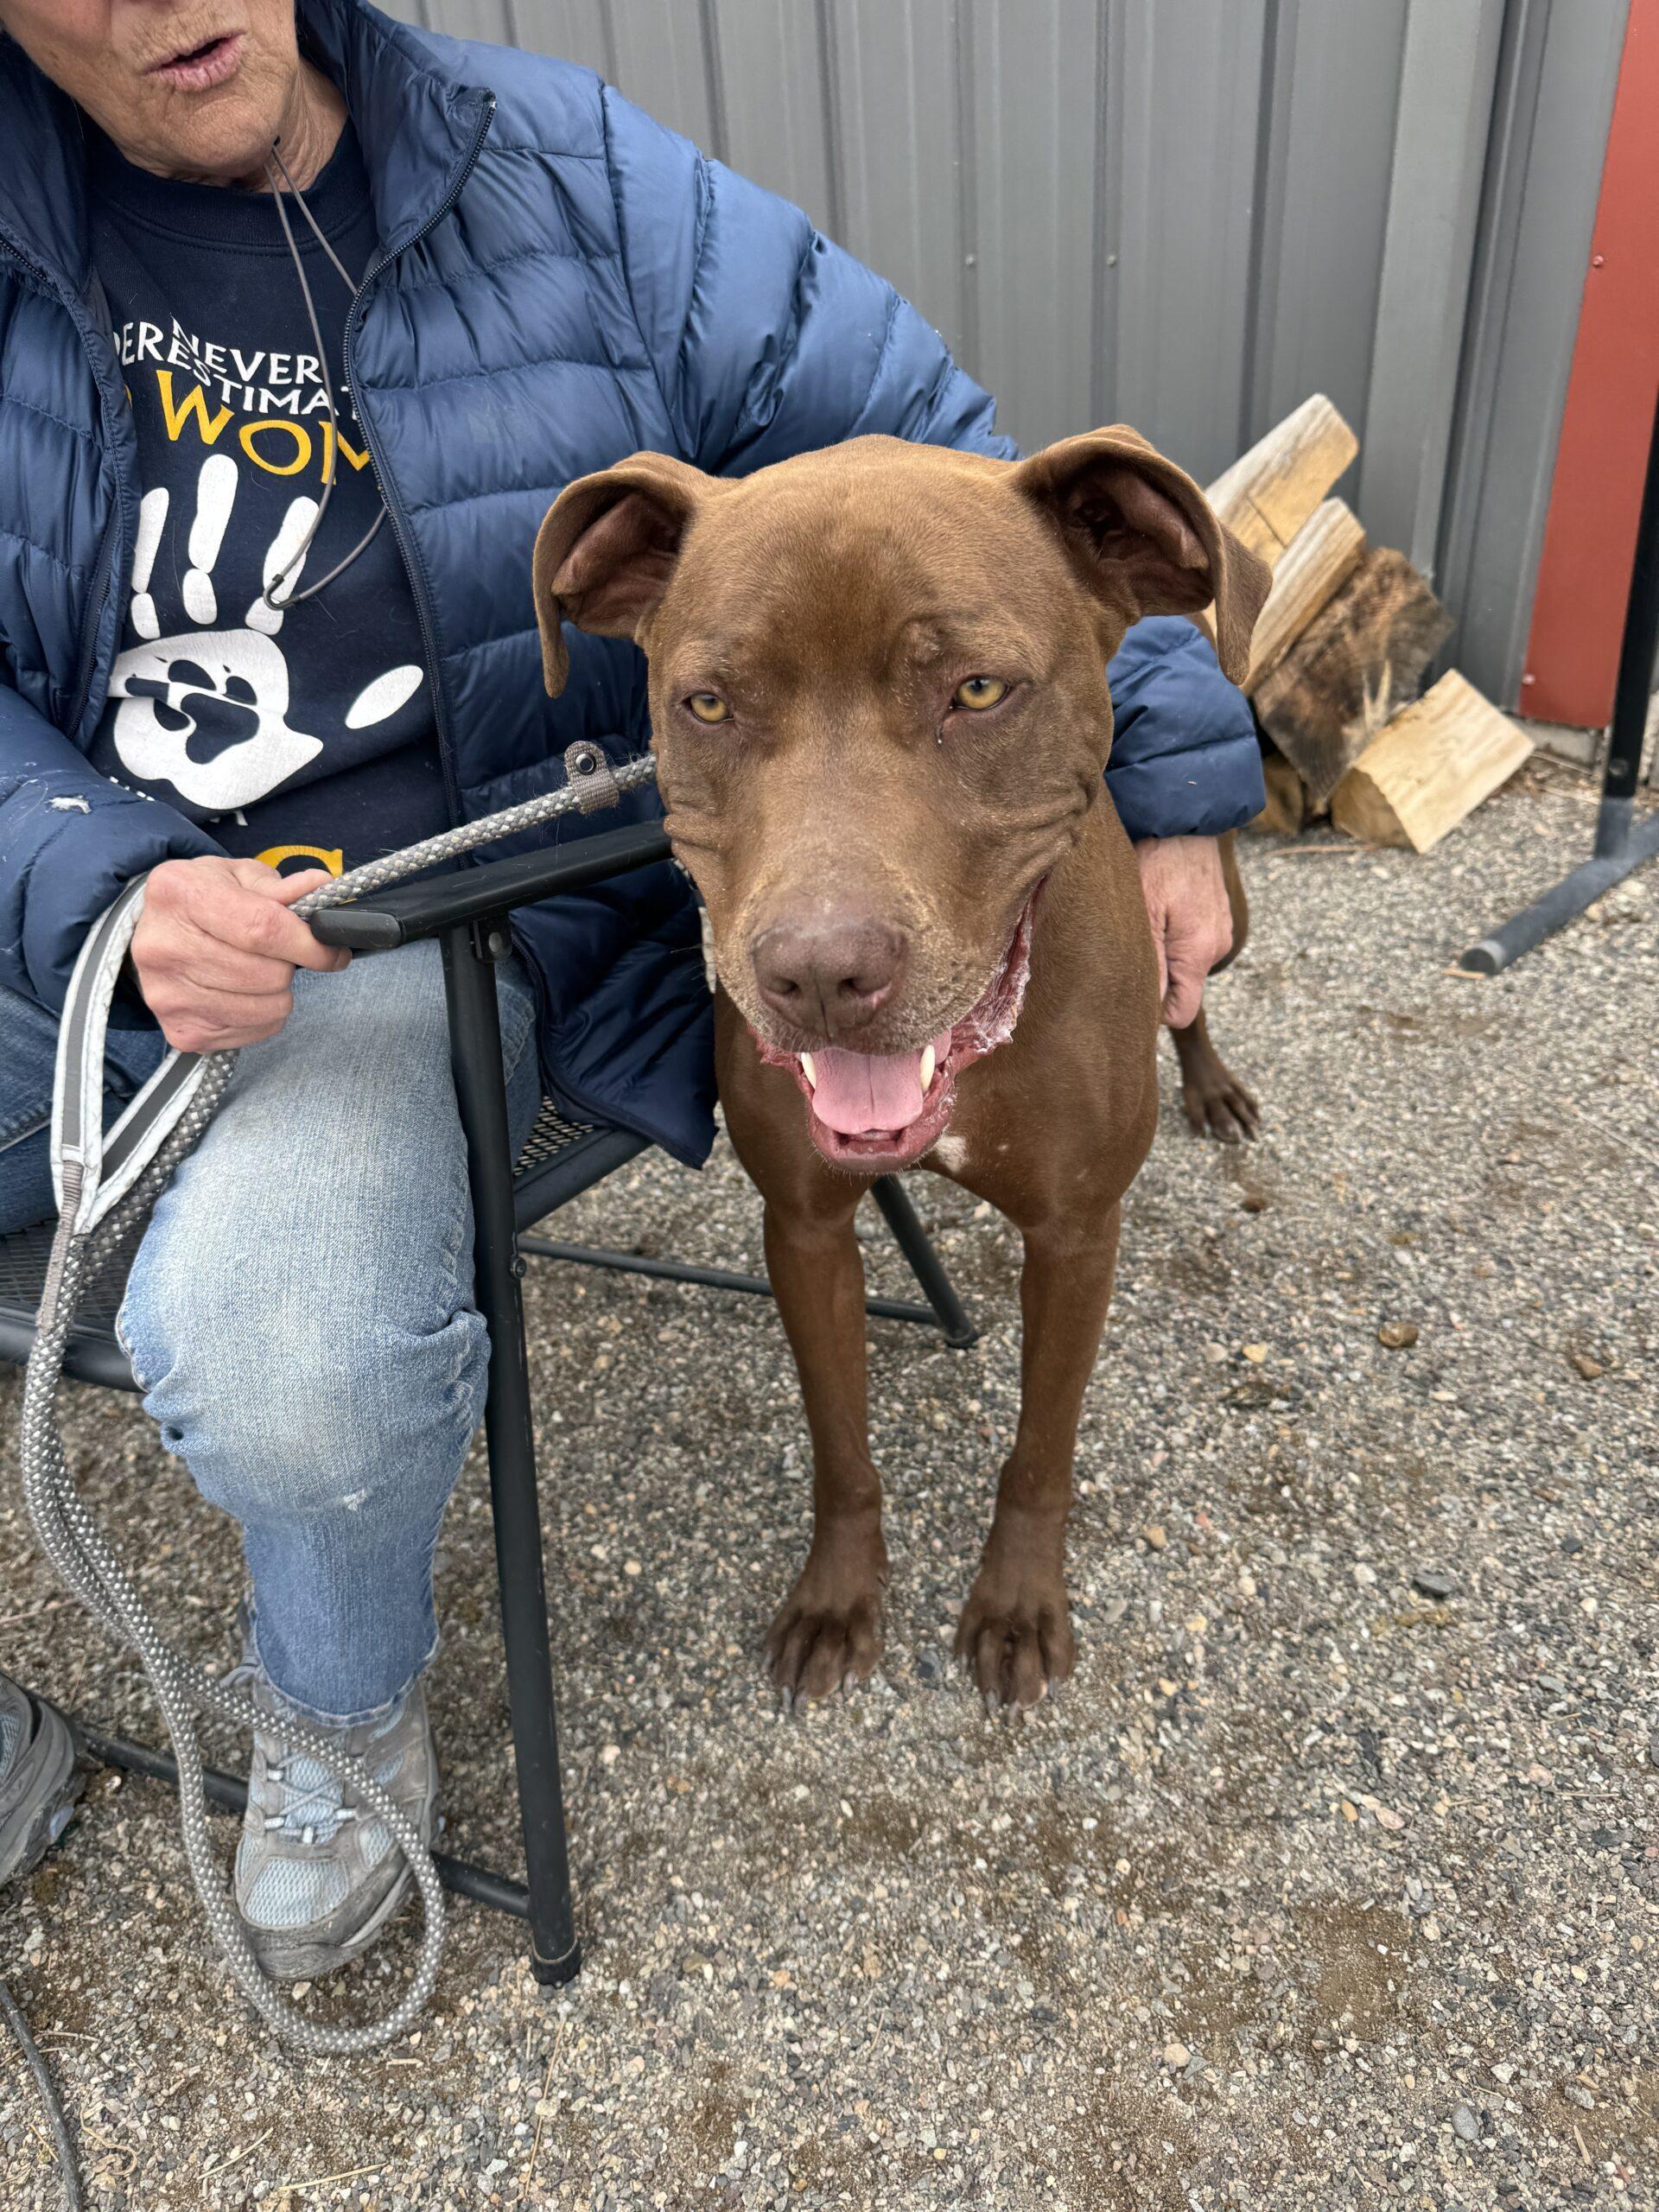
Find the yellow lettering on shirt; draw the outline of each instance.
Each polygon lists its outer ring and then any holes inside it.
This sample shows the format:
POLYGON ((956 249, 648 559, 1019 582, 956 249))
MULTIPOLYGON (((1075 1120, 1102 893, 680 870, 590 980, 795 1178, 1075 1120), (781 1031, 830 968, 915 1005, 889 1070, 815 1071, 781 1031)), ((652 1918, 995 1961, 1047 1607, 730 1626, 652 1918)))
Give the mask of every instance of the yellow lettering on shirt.
MULTIPOLYGON (((359 473, 371 465, 368 449, 358 450, 325 418, 315 443, 310 429, 282 416, 242 421, 236 436, 245 456, 264 472, 283 477, 297 475, 320 458, 321 479, 326 485, 333 474, 335 450, 359 473), (270 433, 276 433, 276 444, 270 443, 270 433)), ((203 386, 193 381, 181 399, 175 397, 173 370, 156 369, 156 377, 168 441, 177 443, 192 423, 203 444, 213 447, 234 418, 232 408, 222 405, 210 413, 203 386)))
POLYGON ((308 431, 300 425, 281 417, 244 423, 238 433, 238 442, 246 456, 264 471, 283 476, 294 475, 307 467, 312 458, 312 444, 308 431), (257 441, 261 435, 275 432, 292 442, 292 456, 285 464, 267 457, 259 451, 257 441))
POLYGON ((333 451, 337 442, 340 452, 354 468, 359 471, 367 465, 370 457, 366 450, 359 452, 353 448, 343 436, 338 435, 333 423, 325 419, 321 427, 323 452, 323 475, 326 482, 330 473, 333 451))
POLYGON ((323 849, 305 845, 283 845, 266 849, 255 856, 257 861, 278 870, 285 861, 299 858, 308 859, 321 865, 331 875, 339 876, 343 873, 343 849, 323 849))
POLYGON ((203 443, 212 446, 232 419, 232 409, 224 406, 210 419, 202 388, 193 382, 182 403, 175 404, 171 370, 157 370, 156 379, 168 442, 178 442, 186 423, 194 416, 203 443))

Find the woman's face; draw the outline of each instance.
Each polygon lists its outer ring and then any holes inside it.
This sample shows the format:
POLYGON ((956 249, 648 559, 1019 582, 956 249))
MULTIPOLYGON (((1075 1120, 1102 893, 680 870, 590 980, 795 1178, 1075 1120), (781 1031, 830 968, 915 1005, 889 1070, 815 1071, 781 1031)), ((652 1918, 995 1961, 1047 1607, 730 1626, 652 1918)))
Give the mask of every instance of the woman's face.
POLYGON ((256 177, 289 111, 299 74, 294 0, 0 0, 0 22, 48 77, 81 106, 135 164, 162 175, 213 183, 256 177))

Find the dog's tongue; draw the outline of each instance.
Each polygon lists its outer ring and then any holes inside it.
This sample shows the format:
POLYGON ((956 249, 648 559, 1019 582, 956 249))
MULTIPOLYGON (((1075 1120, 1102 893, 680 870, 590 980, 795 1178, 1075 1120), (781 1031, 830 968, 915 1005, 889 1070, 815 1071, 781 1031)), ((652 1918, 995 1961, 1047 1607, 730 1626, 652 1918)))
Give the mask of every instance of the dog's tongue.
MULTIPOLYGON (((812 1098, 813 1111, 828 1128, 840 1135, 855 1136, 906 1128, 922 1113, 925 1095, 921 1081, 922 1049, 892 1056, 864 1055, 826 1046, 811 1054, 816 1083, 812 1098)), ((949 1029, 932 1041, 935 1058, 942 1059, 950 1040, 949 1029)))

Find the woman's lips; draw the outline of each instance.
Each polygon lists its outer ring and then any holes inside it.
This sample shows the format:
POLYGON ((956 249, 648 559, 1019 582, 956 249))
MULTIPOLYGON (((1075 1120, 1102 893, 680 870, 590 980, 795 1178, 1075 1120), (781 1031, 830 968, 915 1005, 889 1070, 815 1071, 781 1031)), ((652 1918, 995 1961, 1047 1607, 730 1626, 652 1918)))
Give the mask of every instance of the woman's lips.
POLYGON ((166 62, 156 65, 147 73, 154 79, 181 91, 198 92, 210 89, 225 82, 233 74, 239 62, 244 35, 238 32, 214 37, 166 62))

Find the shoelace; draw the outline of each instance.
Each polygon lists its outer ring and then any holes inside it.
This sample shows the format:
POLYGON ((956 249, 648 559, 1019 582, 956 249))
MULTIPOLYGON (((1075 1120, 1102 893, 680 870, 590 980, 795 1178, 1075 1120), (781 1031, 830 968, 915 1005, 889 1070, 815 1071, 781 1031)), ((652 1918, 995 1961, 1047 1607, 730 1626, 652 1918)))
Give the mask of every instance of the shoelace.
MULTIPOLYGON (((309 1849, 317 1842, 317 1827, 326 1821, 329 1827, 328 1841, 342 1823, 359 1821, 362 1816, 358 1808, 345 1802, 343 1785, 320 1762, 313 1761, 322 1780, 315 1783, 294 1783, 286 1770, 296 1755, 288 1751, 278 1764, 267 1759, 264 1769, 265 1783, 276 1785, 283 1800, 290 1790, 297 1791, 291 1802, 283 1802, 280 1812, 264 1815, 262 1826, 267 1834, 286 1829, 309 1849), (321 1820, 306 1820, 295 1827, 296 1814, 315 1804, 321 1820)), ((244 1659, 221 1677, 226 1687, 245 1688, 267 1680, 256 1661, 244 1659)), ((280 1727, 270 1731, 280 1738, 280 1727)))
MULTIPOLYGON (((319 1822, 308 1817, 296 1828, 295 1823, 299 1814, 315 1803, 330 1830, 326 1840, 330 1840, 341 1825, 359 1820, 358 1808, 331 1798, 325 1788, 302 1786, 292 1802, 285 1802, 280 1812, 264 1816, 263 1824, 265 1833, 282 1831, 296 1835, 306 1848, 315 1847, 319 1822)), ((266 1764, 264 1778, 286 1794, 293 1785, 289 1783, 283 1769, 266 1764)))

